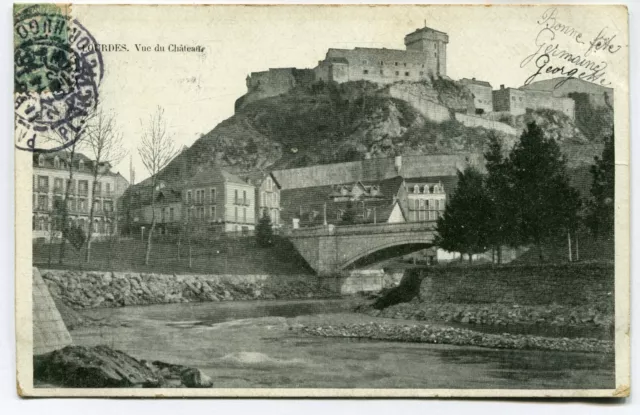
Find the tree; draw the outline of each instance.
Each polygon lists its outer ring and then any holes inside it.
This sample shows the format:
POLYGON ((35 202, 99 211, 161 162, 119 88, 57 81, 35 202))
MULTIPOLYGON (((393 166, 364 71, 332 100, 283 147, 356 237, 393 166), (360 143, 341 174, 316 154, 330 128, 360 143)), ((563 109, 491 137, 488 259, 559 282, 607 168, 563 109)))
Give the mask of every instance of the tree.
POLYGON ((155 113, 151 115, 146 126, 141 122, 143 125, 143 132, 140 145, 138 151, 146 170, 150 174, 151 200, 152 219, 149 231, 147 237, 147 245, 145 255, 145 265, 149 265, 149 260, 152 247, 152 238, 156 223, 155 198, 155 194, 158 183, 158 174, 173 158, 177 153, 173 139, 167 131, 166 121, 164 117, 164 108, 158 107, 155 113))
POLYGON ((498 264, 502 262, 502 246, 510 243, 510 236, 513 231, 512 215, 509 213, 512 209, 512 200, 509 195, 510 190, 509 183, 509 173, 507 161, 503 154, 502 141, 500 137, 494 133, 489 133, 488 137, 489 141, 487 150, 484 154, 487 175, 485 184, 488 196, 491 202, 493 213, 491 227, 490 242, 498 256, 497 260, 498 264))
POLYGON ((592 183, 591 190, 592 199, 588 203, 587 225, 597 237, 612 237, 615 224, 615 168, 614 136, 613 134, 605 138, 603 151, 601 157, 594 157, 595 164, 591 166, 592 183))
MULTIPOLYGON (((101 177, 109 171, 108 167, 117 164, 126 155, 122 145, 122 135, 117 130, 114 115, 100 110, 91 117, 87 126, 84 141, 84 145, 87 149, 93 161, 91 165, 91 172, 93 179, 91 196, 95 198, 97 186, 101 177)), ((95 211, 95 201, 91 200, 89 215, 89 226, 86 239, 86 243, 85 262, 89 262, 91 257, 91 247, 93 227, 93 222, 95 211)))
POLYGON ((510 235, 512 244, 533 243, 538 246, 540 261, 544 259, 542 253, 542 244, 552 237, 575 231, 578 221, 578 212, 581 203, 578 192, 570 186, 566 168, 566 160, 554 138, 546 138, 542 129, 532 121, 523 133, 510 154, 507 166, 509 181, 509 198, 513 203, 509 204, 510 214, 514 221, 515 226, 510 235))
POLYGON ((273 231, 271 219, 266 209, 265 209, 262 216, 259 221, 256 227, 256 238, 258 246, 263 247, 267 247, 273 245, 273 231))
POLYGON ((473 254, 485 252, 492 242, 491 231, 491 226, 494 220, 493 204, 486 190, 483 175, 473 167, 467 167, 464 172, 458 172, 458 184, 455 191, 447 203, 444 215, 437 220, 437 232, 435 244, 441 248, 451 252, 458 252, 469 255, 469 259, 471 263, 473 254))

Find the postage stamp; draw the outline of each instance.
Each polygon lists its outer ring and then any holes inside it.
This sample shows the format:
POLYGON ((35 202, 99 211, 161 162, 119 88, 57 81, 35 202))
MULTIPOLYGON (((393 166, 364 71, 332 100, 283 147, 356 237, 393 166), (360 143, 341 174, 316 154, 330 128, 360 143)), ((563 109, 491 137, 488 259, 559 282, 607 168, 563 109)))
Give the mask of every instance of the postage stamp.
POLYGON ((629 396, 629 34, 625 6, 285 6, 29 4, 14 6, 14 73, 16 192, 16 299, 18 391, 21 396, 250 397, 623 397, 629 396))
POLYGON ((15 80, 14 85, 16 137, 16 148, 29 151, 52 152, 67 148, 79 139, 87 116, 97 107, 99 85, 104 73, 101 50, 91 47, 97 42, 77 19, 71 18, 68 8, 50 4, 46 5, 28 5, 16 8, 14 16, 14 54, 15 80))

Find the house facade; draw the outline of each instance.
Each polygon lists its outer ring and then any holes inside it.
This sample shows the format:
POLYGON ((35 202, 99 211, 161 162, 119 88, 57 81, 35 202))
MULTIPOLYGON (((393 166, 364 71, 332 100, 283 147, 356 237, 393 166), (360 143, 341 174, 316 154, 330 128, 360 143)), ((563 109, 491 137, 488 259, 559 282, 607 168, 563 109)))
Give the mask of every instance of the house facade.
POLYGON ((265 213, 269 215, 273 227, 276 228, 282 227, 280 208, 281 188, 279 183, 271 173, 261 176, 255 183, 255 207, 256 205, 255 215, 256 221, 259 221, 260 219, 265 213))
POLYGON ((94 206, 92 230, 93 237, 99 238, 117 233, 122 207, 120 199, 129 185, 128 181, 120 174, 111 171, 111 166, 107 163, 100 164, 98 177, 94 184, 93 173, 94 161, 80 153, 75 153, 72 161, 69 160, 69 155, 64 152, 33 154, 32 221, 32 231, 33 239, 60 238, 62 229, 61 214, 62 207, 65 202, 70 224, 79 226, 87 233, 89 229, 90 203, 94 206), (69 180, 71 167, 74 179, 69 180))
POLYGON ((441 182, 433 183, 412 181, 408 183, 405 183, 408 209, 408 221, 412 222, 427 221, 435 221, 444 214, 446 202, 446 194, 444 186, 441 182))

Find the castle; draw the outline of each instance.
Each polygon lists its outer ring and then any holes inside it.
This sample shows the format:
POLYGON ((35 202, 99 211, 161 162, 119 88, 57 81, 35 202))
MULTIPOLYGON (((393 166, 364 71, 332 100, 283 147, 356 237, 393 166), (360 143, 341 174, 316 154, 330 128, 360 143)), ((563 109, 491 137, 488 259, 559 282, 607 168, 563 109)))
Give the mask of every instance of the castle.
MULTIPOLYGON (((282 94, 299 85, 308 85, 316 81, 344 83, 363 80, 382 85, 387 85, 402 81, 414 82, 447 77, 447 54, 448 34, 425 26, 404 36, 405 50, 380 48, 328 49, 325 57, 312 69, 282 68, 271 68, 267 71, 253 72, 246 79, 248 93, 236 101, 236 110, 250 102, 282 94)), ((496 117, 503 113, 517 116, 532 110, 551 109, 562 113, 571 119, 575 119, 576 101, 586 94, 590 102, 600 106, 613 102, 612 89, 600 87, 594 92, 594 85, 576 78, 562 81, 562 91, 549 87, 550 82, 556 84, 563 79, 539 81, 519 88, 505 88, 503 84, 495 91, 487 81, 464 78, 458 81, 472 92, 474 105, 463 114, 457 114, 455 118, 470 126, 498 127, 477 117, 494 112, 496 117)), ((443 117, 427 113, 423 115, 436 122, 451 118, 444 107, 443 117)))

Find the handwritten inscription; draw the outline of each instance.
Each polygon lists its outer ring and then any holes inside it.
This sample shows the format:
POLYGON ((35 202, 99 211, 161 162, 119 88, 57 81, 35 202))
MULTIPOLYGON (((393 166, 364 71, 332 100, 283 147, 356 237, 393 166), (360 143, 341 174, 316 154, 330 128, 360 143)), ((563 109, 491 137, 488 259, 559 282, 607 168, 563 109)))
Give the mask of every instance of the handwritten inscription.
POLYGON ((538 26, 542 26, 535 39, 535 51, 524 58, 519 65, 523 68, 533 66, 535 71, 525 80, 524 85, 528 85, 544 74, 567 77, 554 86, 557 88, 572 78, 576 78, 606 86, 611 84, 607 77, 608 63, 601 57, 597 57, 598 53, 615 54, 623 47, 615 42, 616 37, 606 26, 594 38, 590 39, 580 29, 565 23, 559 17, 557 8, 548 8, 537 21, 538 26))

